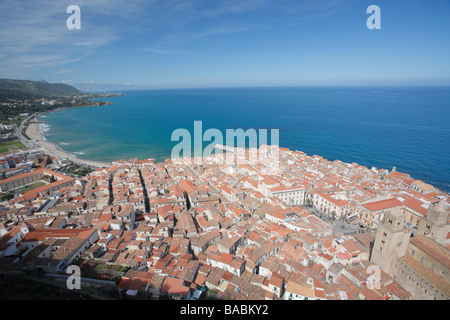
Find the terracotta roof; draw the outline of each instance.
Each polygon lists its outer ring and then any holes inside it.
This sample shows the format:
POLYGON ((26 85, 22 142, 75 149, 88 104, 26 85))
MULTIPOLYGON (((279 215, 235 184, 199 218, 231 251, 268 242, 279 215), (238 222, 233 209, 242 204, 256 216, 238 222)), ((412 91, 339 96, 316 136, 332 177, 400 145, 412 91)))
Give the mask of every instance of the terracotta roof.
POLYGON ((297 283, 293 281, 288 281, 287 287, 286 288, 286 292, 287 292, 304 296, 309 297, 315 297, 314 292, 314 291, 310 285, 306 284, 306 283, 302 285, 297 283))
POLYGON ((28 232, 23 238, 22 241, 43 241, 47 238, 73 238, 71 237, 85 238, 97 230, 92 228, 93 229, 54 229, 36 230, 28 232))
POLYGON ((427 203, 420 201, 420 200, 410 196, 410 195, 402 193, 400 196, 405 200, 401 201, 403 202, 403 204, 419 213, 420 213, 425 216, 427 215, 427 208, 422 205, 426 204, 427 203))
POLYGON ((437 275, 427 267, 426 267, 421 263, 416 260, 407 254, 403 257, 399 259, 399 261, 405 263, 408 267, 412 268, 414 272, 418 274, 430 283, 441 291, 448 296, 450 295, 450 287, 448 282, 443 278, 437 275))
POLYGON ((415 237, 411 238, 410 243, 426 253, 436 260, 438 261, 448 268, 450 268, 450 250, 427 237, 423 236, 418 236, 420 237, 415 237))
POLYGON ((393 199, 382 200, 374 202, 362 204, 362 206, 371 211, 377 211, 381 210, 395 207, 403 205, 403 203, 399 200, 395 198, 391 198, 393 199))
POLYGON ((321 192, 317 192, 316 194, 330 202, 331 202, 336 205, 340 207, 344 206, 349 204, 349 202, 345 200, 341 200, 335 199, 330 196, 327 194, 321 192))

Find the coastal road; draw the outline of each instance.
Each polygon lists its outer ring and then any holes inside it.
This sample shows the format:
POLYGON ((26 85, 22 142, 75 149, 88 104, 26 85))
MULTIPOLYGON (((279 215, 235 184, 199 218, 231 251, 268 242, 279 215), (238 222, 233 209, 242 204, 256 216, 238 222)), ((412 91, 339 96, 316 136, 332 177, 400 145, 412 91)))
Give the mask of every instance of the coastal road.
POLYGON ((32 140, 29 140, 22 135, 22 131, 26 123, 31 119, 35 117, 37 118, 39 115, 39 113, 35 113, 30 116, 24 119, 21 123, 19 127, 16 132, 19 139, 28 149, 38 149, 42 147, 39 144, 32 140))

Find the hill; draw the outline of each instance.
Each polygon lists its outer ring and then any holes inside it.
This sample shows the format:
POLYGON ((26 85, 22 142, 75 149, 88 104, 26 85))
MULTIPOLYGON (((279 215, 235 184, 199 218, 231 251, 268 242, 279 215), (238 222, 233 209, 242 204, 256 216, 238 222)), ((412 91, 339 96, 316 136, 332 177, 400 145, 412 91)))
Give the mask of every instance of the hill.
POLYGON ((68 97, 85 94, 83 92, 69 85, 60 83, 50 83, 37 81, 21 80, 4 79, 0 79, 0 98, 10 97, 17 99, 24 99, 36 97, 68 97))

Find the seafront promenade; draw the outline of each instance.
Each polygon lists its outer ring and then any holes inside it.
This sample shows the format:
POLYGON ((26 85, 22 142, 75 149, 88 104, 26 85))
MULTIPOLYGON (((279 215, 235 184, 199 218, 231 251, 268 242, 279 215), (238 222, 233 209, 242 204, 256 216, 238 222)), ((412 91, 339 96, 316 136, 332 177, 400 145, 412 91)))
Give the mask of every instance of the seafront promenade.
POLYGON ((48 154, 49 154, 60 159, 66 159, 71 161, 75 163, 87 165, 94 167, 100 168, 105 167, 110 167, 111 164, 103 162, 94 161, 83 159, 78 158, 63 150, 53 143, 43 139, 42 133, 38 123, 33 120, 32 119, 29 123, 25 133, 30 139, 48 154))

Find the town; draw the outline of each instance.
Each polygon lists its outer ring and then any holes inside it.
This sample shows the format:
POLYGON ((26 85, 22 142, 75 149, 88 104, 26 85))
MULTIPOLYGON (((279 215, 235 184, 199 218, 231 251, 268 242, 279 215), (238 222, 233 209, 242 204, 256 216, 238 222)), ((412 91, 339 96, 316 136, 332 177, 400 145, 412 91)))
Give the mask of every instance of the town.
MULTIPOLYGON (((212 155, 201 162, 178 158, 159 163, 152 159, 135 159, 114 161, 110 167, 91 168, 80 175, 64 169, 75 164, 32 149, 10 150, 0 156, 0 274, 5 277, 19 277, 64 286, 68 267, 76 264, 81 270, 81 291, 88 296, 107 299, 154 299, 297 300, 448 300, 450 296, 450 242, 448 224, 448 194, 395 168, 390 170, 364 167, 356 163, 344 163, 279 147, 276 167, 269 157, 252 162, 231 164, 225 160, 226 153, 212 155)), ((235 157, 249 157, 249 151, 244 150, 235 157)))

